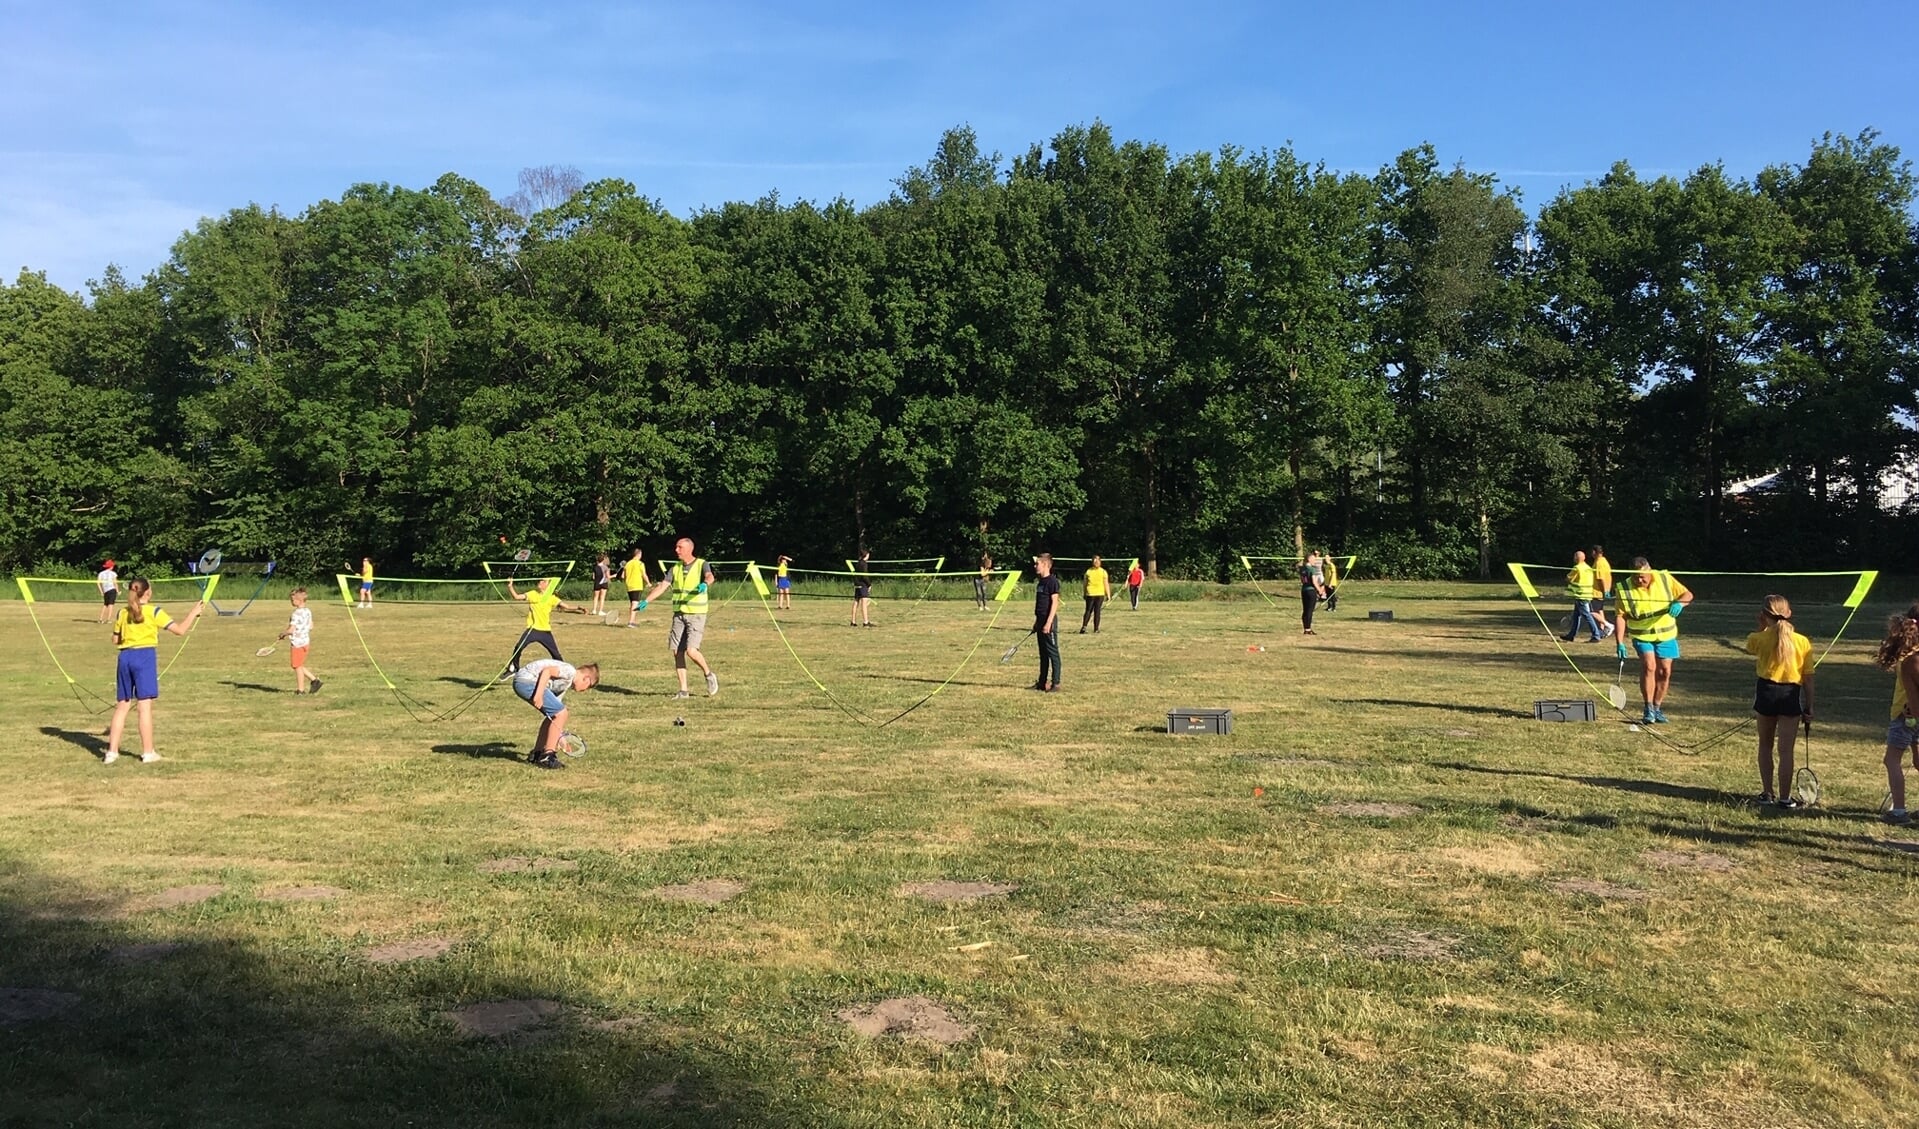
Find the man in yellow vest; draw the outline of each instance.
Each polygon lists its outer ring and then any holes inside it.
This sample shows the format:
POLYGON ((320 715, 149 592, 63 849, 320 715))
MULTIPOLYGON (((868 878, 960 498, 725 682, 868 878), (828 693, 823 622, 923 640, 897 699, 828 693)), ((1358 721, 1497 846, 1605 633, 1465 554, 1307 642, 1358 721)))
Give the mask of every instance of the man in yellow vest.
POLYGON ((687 664, 689 659, 703 671, 708 697, 718 694, 719 680, 700 651, 708 609, 708 591, 716 579, 708 564, 694 555, 694 543, 690 538, 682 537, 675 542, 676 563, 666 568, 664 577, 651 588, 639 605, 643 611, 651 600, 670 588, 672 592, 673 615, 669 631, 669 649, 674 656, 679 689, 674 698, 689 698, 687 664))
POLYGON ((1596 598, 1593 608, 1595 618, 1600 624, 1602 638, 1614 636, 1615 628, 1609 617, 1608 606, 1614 598, 1614 579, 1613 570, 1602 546, 1594 545, 1590 558, 1594 570, 1596 598))
POLYGON ((1584 551, 1576 551, 1572 569, 1566 574, 1567 594, 1572 598, 1573 608, 1567 633, 1562 639, 1569 642, 1576 638, 1582 625, 1589 629, 1588 643, 1597 643, 1602 637, 1601 630, 1592 610, 1593 601, 1598 597, 1594 567, 1589 564, 1584 551))
POLYGON ((1674 662, 1680 654, 1677 619, 1693 599, 1693 594, 1670 573, 1653 569, 1645 557, 1634 557, 1631 573, 1616 587, 1615 604, 1619 624, 1617 654, 1622 661, 1636 651, 1642 664, 1640 681, 1644 705, 1643 724, 1666 723, 1663 705, 1669 689, 1674 662))

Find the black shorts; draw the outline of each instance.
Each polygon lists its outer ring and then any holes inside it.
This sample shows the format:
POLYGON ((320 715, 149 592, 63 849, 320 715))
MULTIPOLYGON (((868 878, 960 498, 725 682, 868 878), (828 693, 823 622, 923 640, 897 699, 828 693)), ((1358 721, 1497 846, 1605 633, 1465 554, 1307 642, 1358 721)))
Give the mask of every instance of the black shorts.
POLYGON ((608 591, 609 585, 605 583, 597 583, 593 585, 593 591, 597 593, 608 591))
POLYGON ((117 590, 102 591, 103 605, 108 607, 112 607, 116 604, 117 596, 117 590))
POLYGON ((1800 717, 1804 712, 1801 703, 1800 684, 1774 682, 1769 680, 1758 679, 1753 709, 1758 715, 1772 717, 1800 717))
POLYGON ((859 600, 869 599, 871 591, 870 585, 864 584, 857 584, 854 588, 854 599, 859 600))

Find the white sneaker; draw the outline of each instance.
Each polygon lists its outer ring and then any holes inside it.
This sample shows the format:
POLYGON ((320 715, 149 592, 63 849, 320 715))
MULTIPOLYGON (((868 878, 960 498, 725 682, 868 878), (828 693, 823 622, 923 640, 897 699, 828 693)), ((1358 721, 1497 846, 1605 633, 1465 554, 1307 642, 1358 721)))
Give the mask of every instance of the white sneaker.
POLYGON ((142 764, 148 764, 157 762, 163 759, 157 752, 149 751, 142 753, 140 759, 142 764))
POLYGON ((118 759, 120 754, 116 751, 109 750, 103 754, 102 761, 103 764, 112 764, 118 759))
POLYGON ((708 672, 705 677, 707 692, 708 696, 715 696, 719 691, 719 681, 717 675, 712 672, 708 672))

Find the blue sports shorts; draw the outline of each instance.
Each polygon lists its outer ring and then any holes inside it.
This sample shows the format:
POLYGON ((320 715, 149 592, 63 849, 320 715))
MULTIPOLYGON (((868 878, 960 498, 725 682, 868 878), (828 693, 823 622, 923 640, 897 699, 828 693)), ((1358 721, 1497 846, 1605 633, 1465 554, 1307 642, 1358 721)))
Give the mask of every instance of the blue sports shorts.
POLYGON ((1671 639, 1649 642, 1635 640, 1631 642, 1637 654, 1642 656, 1650 652, 1660 659, 1677 659, 1680 655, 1680 647, 1677 637, 1671 639))
MULTIPOLYGON (((562 699, 551 687, 551 679, 549 685, 543 694, 541 702, 536 705, 545 718, 552 719, 567 708, 562 699)), ((524 685, 516 681, 515 686, 516 695, 530 704, 534 704, 532 700, 533 685, 529 683, 524 685)))
POLYGON ((119 650, 116 684, 116 701, 156 700, 159 696, 157 650, 150 646, 119 650))
POLYGON ((790 576, 781 576, 776 578, 776 588, 783 591, 791 589, 791 580, 790 576))
POLYGON ((1915 727, 1907 718, 1893 718, 1888 726, 1887 743, 1889 748, 1903 749, 1910 748, 1919 749, 1919 727, 1915 727))

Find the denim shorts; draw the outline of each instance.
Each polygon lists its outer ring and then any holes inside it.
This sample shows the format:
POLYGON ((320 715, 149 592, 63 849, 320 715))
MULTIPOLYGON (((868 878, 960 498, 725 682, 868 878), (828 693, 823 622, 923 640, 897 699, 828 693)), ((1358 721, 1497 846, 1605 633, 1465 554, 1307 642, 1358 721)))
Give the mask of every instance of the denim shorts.
POLYGON ((1903 718, 1895 718, 1890 721, 1887 733, 1887 744, 1889 748, 1919 748, 1919 726, 1915 725, 1913 719, 1903 718))
MULTIPOLYGON (((566 709, 563 699, 552 688, 550 679, 549 684, 543 693, 537 707, 546 718, 551 719, 566 709)), ((534 704, 532 698, 533 684, 523 685, 516 680, 515 693, 530 704, 534 704)))

